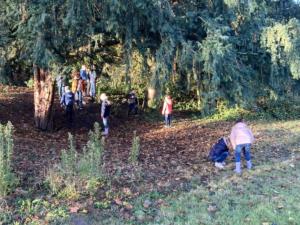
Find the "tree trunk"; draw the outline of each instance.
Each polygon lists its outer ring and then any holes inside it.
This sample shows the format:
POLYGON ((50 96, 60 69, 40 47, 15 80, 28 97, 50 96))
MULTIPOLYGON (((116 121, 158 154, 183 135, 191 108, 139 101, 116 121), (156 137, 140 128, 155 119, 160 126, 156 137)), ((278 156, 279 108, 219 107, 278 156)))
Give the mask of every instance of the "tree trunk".
POLYGON ((40 68, 36 66, 34 66, 34 104, 35 112, 34 116, 35 120, 35 124, 37 128, 45 131, 48 130, 52 130, 53 128, 53 107, 54 97, 54 80, 49 71, 50 70, 45 70, 40 68))
POLYGON ((201 71, 197 71, 196 68, 196 63, 194 59, 193 60, 193 65, 192 70, 194 77, 196 81, 197 90, 198 102, 198 109, 201 110, 202 110, 202 97, 201 86, 200 75, 201 71))

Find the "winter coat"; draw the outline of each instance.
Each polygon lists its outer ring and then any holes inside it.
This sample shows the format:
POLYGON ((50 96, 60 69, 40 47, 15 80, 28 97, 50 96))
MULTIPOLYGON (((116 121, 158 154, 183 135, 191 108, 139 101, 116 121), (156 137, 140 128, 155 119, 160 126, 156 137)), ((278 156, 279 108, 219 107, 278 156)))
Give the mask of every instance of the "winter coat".
POLYGON ((82 80, 87 80, 88 78, 87 71, 83 69, 81 69, 80 72, 80 76, 82 80))
POLYGON ((238 123, 232 128, 230 136, 230 140, 233 147, 233 149, 235 149, 237 145, 244 144, 252 144, 254 141, 254 137, 252 132, 245 123, 241 122, 239 123, 238 123))
POLYGON ((138 104, 138 100, 135 94, 134 93, 130 93, 128 97, 128 104, 133 104, 137 105, 138 104))
POLYGON ((107 101, 102 101, 101 104, 101 116, 102 118, 106 118, 110 116, 110 110, 111 106, 110 102, 106 100, 107 101))
POLYGON ((209 159, 211 160, 215 159, 219 157, 225 152, 229 152, 228 146, 227 146, 225 141, 224 138, 220 138, 222 139, 219 139, 217 143, 213 145, 213 146, 210 151, 209 155, 209 159))
POLYGON ((61 96, 61 101, 59 102, 63 105, 68 106, 72 106, 74 103, 74 94, 70 91, 66 91, 68 92, 64 93, 62 97, 61 96))
POLYGON ((164 101, 163 109, 162 110, 162 114, 164 115, 168 115, 172 114, 172 100, 170 99, 168 99, 164 101))
POLYGON ((80 77, 78 73, 73 73, 72 76, 72 85, 71 89, 74 94, 77 90, 78 84, 80 77))

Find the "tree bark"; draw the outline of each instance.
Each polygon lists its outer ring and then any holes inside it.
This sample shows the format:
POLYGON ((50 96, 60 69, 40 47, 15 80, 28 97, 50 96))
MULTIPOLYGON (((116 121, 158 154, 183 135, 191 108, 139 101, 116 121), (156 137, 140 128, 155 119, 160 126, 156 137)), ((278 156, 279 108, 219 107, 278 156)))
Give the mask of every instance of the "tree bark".
POLYGON ((48 131, 53 130, 53 113, 54 91, 54 80, 49 71, 50 70, 45 70, 38 67, 39 66, 34 66, 34 106, 35 110, 34 114, 35 124, 37 128, 42 130, 44 131, 48 131))

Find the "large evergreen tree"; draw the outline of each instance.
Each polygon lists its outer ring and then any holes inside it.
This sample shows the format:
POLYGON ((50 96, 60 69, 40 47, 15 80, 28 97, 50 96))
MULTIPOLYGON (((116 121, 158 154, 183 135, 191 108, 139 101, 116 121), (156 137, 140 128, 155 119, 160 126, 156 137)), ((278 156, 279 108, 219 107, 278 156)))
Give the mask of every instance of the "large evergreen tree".
POLYGON ((254 0, 243 1, 239 0, 202 0, 198 1, 186 0, 53 0, 3 0, 0 6, 0 75, 8 81, 14 82, 12 74, 24 74, 34 68, 35 88, 35 117, 37 127, 46 130, 52 128, 52 106, 54 94, 54 77, 61 68, 74 66, 78 61, 87 60, 102 66, 106 63, 117 66, 121 64, 125 65, 123 73, 127 89, 137 81, 136 77, 142 77, 146 75, 143 79, 152 92, 154 100, 174 87, 177 92, 185 94, 196 93, 198 100, 198 108, 204 113, 208 113, 215 108, 218 101, 222 100, 245 105, 253 104, 257 97, 275 93, 279 95, 298 90, 295 85, 299 75, 299 5, 294 1, 280 0, 276 1, 254 0), (136 63, 141 64, 137 72, 136 63), (280 85, 283 81, 288 85, 280 85))

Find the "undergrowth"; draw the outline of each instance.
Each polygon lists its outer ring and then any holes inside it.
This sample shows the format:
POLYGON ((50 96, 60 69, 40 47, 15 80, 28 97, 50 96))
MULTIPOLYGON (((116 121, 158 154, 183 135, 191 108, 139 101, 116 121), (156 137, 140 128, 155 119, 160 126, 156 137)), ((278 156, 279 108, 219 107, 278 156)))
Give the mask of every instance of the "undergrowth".
POLYGON ((14 187, 17 183, 17 179, 15 175, 12 170, 12 166, 13 144, 13 137, 12 139, 13 128, 12 124, 8 121, 7 125, 1 125, 0 123, 0 198, 6 196, 9 192, 13 190, 14 187))
POLYGON ((101 139, 101 135, 99 123, 95 123, 94 130, 89 133, 89 140, 87 144, 84 148, 82 153, 78 153, 75 147, 74 141, 72 136, 73 135, 69 134, 69 150, 62 150, 61 161, 53 167, 49 169, 46 180, 49 185, 51 192, 61 198, 72 199, 77 199, 83 194, 87 194, 92 195, 96 192, 98 188, 102 186, 104 181, 104 175, 102 167, 103 166, 102 155, 103 157, 104 148, 101 139))

